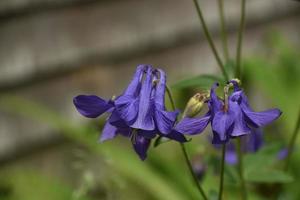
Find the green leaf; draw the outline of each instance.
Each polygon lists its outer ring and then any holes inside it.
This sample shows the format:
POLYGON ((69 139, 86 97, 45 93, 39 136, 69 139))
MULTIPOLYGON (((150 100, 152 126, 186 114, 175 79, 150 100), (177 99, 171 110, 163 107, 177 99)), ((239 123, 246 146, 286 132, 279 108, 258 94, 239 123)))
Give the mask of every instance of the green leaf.
POLYGON ((274 183, 287 183, 293 181, 293 177, 286 173, 277 169, 274 169, 274 163, 276 163, 277 159, 273 152, 272 148, 271 147, 269 148, 265 148, 264 151, 260 151, 255 154, 249 154, 244 157, 244 170, 245 180, 249 182, 253 182, 274 183))
POLYGON ((198 87, 204 89, 209 89, 214 82, 224 83, 223 82, 225 81, 221 77, 213 75, 209 75, 203 74, 205 75, 201 75, 197 76, 182 80, 176 83, 171 86, 172 89, 184 89, 194 87, 198 87))
POLYGON ((255 171, 258 169, 265 169, 269 167, 271 167, 271 165, 275 163, 276 159, 276 156, 272 155, 266 155, 258 153, 254 154, 249 154, 244 157, 245 169, 244 168, 245 173, 246 173, 250 172, 255 171))
POLYGON ((257 169, 250 172, 246 173, 245 174, 245 180, 248 182, 252 182, 269 183, 288 183, 293 181, 293 177, 285 172, 273 169, 257 169))

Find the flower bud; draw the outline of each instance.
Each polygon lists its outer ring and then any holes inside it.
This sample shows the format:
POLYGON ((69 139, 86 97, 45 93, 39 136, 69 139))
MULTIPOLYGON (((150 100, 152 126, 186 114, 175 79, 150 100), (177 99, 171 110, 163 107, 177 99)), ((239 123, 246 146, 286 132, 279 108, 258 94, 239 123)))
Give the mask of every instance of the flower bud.
POLYGON ((207 99, 209 94, 207 93, 198 93, 191 97, 187 104, 183 113, 183 116, 186 117, 193 117, 197 115, 202 109, 204 103, 207 99))

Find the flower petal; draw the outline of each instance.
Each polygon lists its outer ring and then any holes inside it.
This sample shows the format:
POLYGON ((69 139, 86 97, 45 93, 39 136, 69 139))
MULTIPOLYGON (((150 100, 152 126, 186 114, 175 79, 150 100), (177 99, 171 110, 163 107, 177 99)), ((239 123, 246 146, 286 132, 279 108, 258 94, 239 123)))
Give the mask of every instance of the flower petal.
POLYGON ((133 144, 134 149, 139 156, 141 160, 145 160, 147 156, 147 151, 150 145, 151 140, 146 138, 142 136, 136 135, 135 142, 133 144))
POLYGON ((95 118, 99 116, 114 106, 109 102, 102 99, 94 95, 79 95, 74 98, 73 101, 74 104, 79 113, 86 117, 91 118, 95 118))
POLYGON ((234 88, 234 92, 239 91, 242 89, 239 87, 239 83, 237 82, 238 81, 233 79, 228 82, 231 83, 232 83, 234 88))
POLYGON ((169 112, 170 111, 159 110, 155 110, 155 121, 158 129, 162 134, 166 134, 170 133, 173 127, 177 117, 179 113, 179 111, 169 112))
POLYGON ((245 137, 246 141, 246 151, 249 152, 255 152, 259 150, 263 145, 264 143, 262 131, 261 129, 252 129, 250 134, 245 137))
POLYGON ((212 117, 213 117, 215 113, 221 110, 223 105, 222 100, 221 102, 215 92, 215 90, 219 85, 218 83, 214 83, 210 91, 210 99, 208 104, 209 106, 209 108, 211 112, 212 117))
POLYGON ((141 82, 143 75, 144 71, 146 70, 148 66, 146 65, 138 65, 137 68, 132 80, 131 81, 128 86, 123 95, 133 96, 134 97, 138 95, 141 86, 141 82))
POLYGON ((216 145, 220 145, 228 142, 230 138, 231 137, 226 137, 226 139, 225 140, 221 140, 220 137, 220 136, 217 132, 213 131, 211 132, 213 132, 212 143, 212 144, 216 145))
POLYGON ((137 117, 138 113, 138 99, 128 95, 124 95, 119 97, 115 100, 116 111, 117 110, 120 117, 122 119, 129 125, 133 124, 135 121, 137 117))
POLYGON ((232 113, 229 109, 228 112, 226 112, 220 111, 216 113, 212 121, 212 128, 213 132, 217 133, 221 141, 226 141, 228 138, 228 133, 229 133, 234 121, 234 113, 232 113))
POLYGON ((155 130, 150 131, 142 130, 139 129, 138 132, 139 135, 148 139, 153 139, 156 135, 157 131, 155 130))
POLYGON ((165 109, 165 98, 166 82, 166 75, 164 71, 160 69, 157 69, 157 70, 159 73, 159 81, 156 85, 155 90, 155 104, 159 106, 160 109, 165 109))
POLYGON ((175 140, 182 143, 184 142, 188 142, 187 141, 183 134, 175 130, 172 130, 169 134, 165 135, 161 135, 164 137, 166 137, 170 139, 175 140))
POLYGON ((116 138, 117 133, 117 129, 116 127, 111 125, 109 122, 110 121, 107 121, 104 126, 100 139, 100 142, 102 142, 106 140, 113 139, 115 136, 116 138))
POLYGON ((264 126, 270 123, 278 118, 282 113, 279 109, 272 109, 260 112, 255 112, 244 106, 242 106, 242 109, 246 117, 246 119, 249 124, 250 125, 256 128, 264 126))
POLYGON ((204 130, 210 121, 211 117, 209 113, 208 112, 205 116, 198 118, 187 118, 187 117, 183 119, 175 126, 175 130, 183 134, 193 135, 198 134, 199 134, 204 131, 204 130))
POLYGON ((155 106, 155 119, 156 125, 158 129, 161 133, 166 134, 170 133, 173 127, 176 120, 177 116, 179 113, 178 111, 170 112, 166 111, 165 108, 165 100, 166 80, 166 75, 164 71, 160 69, 155 70, 160 73, 159 74, 159 78, 155 88, 154 87, 155 94, 154 98, 155 106))
POLYGON ((235 137, 248 134, 252 131, 251 130, 248 126, 245 119, 244 115, 240 107, 237 102, 229 101, 229 109, 233 114, 234 112, 234 122, 233 129, 230 133, 230 136, 235 137))
POLYGON ((154 113, 154 104, 152 100, 151 101, 152 87, 152 68, 149 67, 147 70, 146 76, 141 89, 139 99, 138 115, 135 122, 131 125, 129 125, 133 128, 145 130, 154 130, 155 126, 153 117, 154 113))

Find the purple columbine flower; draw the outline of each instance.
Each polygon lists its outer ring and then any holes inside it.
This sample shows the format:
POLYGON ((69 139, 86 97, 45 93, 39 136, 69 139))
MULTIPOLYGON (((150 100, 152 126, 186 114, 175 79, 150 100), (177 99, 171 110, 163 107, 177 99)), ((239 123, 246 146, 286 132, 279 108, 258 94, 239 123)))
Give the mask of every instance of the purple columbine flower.
POLYGON ((205 129, 209 122, 211 123, 213 133, 213 137, 212 144, 220 144, 228 142, 230 138, 238 137, 244 135, 250 134, 253 128, 257 128, 261 127, 270 123, 276 119, 281 115, 281 111, 278 109, 272 109, 260 112, 254 112, 249 105, 248 100, 243 91, 238 85, 237 81, 233 80, 228 83, 233 84, 234 90, 232 94, 227 98, 226 92, 228 92, 229 86, 227 84, 227 91, 225 91, 224 100, 219 99, 214 90, 220 85, 216 82, 212 87, 210 93, 210 100, 206 103, 208 103, 209 110, 203 117, 197 118, 190 118, 186 117, 177 124, 175 128, 178 132, 189 135, 193 135, 201 133, 205 129))
POLYGON ((112 100, 106 101, 99 97, 92 95, 80 95, 74 98, 73 101, 77 109, 84 117, 95 118, 105 113, 109 113, 110 114, 105 123, 100 140, 102 142, 115 137, 120 134, 131 139, 134 149, 141 159, 144 160, 147 156, 147 151, 153 138, 158 134, 184 143, 186 140, 183 135, 173 130, 174 125, 179 111, 170 112, 166 110, 164 101, 166 85, 166 75, 164 71, 159 69, 154 69, 149 65, 139 65, 137 68, 133 78, 123 94, 112 100))

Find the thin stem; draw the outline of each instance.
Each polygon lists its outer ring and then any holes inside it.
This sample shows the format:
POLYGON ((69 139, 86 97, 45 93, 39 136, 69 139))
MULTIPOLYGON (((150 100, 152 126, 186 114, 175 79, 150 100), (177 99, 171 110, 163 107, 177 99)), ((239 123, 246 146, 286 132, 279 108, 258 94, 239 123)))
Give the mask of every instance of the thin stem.
MULTIPOLYGON (((241 79, 241 66, 242 46, 243 34, 245 23, 245 16, 246 0, 242 0, 241 7, 241 18, 238 36, 237 50, 236 61, 236 66, 235 77, 238 77, 236 78, 241 79)), ((243 167, 243 154, 241 148, 241 139, 240 136, 237 140, 237 144, 238 164, 238 168, 241 184, 241 190, 242 200, 246 200, 247 198, 247 193, 246 186, 244 178, 243 167)))
POLYGON ((190 161, 189 160, 186 150, 185 145, 182 143, 180 143, 182 151, 184 155, 186 163, 188 166, 190 172, 192 176, 196 186, 197 186, 197 188, 201 194, 204 200, 205 200, 209 199, 207 198, 203 189, 199 183, 199 182, 195 174, 190 161))
POLYGON ((169 87, 167 86, 166 85, 166 90, 171 104, 172 108, 172 110, 176 110, 175 102, 174 102, 172 93, 169 87))
POLYGON ((219 12, 220 16, 221 28, 221 35, 223 47, 224 55, 226 63, 227 62, 229 61, 229 57, 230 57, 229 55, 227 35, 226 26, 226 22, 224 12, 224 6, 223 1, 225 0, 218 0, 219 12))
POLYGON ((243 34, 245 26, 245 22, 246 8, 246 0, 242 0, 241 7, 241 17, 239 29, 238 36, 237 48, 236 57, 236 69, 235 73, 236 77, 240 79, 241 77, 241 64, 242 48, 243 34))
MULTIPOLYGON (((185 160, 186 163, 188 167, 195 184, 197 188, 204 200, 208 200, 208 199, 205 193, 198 180, 196 175, 195 174, 190 161, 188 157, 186 149, 184 144, 182 143, 180 143, 181 149, 183 153, 185 160)), ((175 110, 176 108, 174 100, 173 100, 171 91, 168 86, 166 86, 166 90, 170 101, 171 103, 172 109, 175 110)))
POLYGON ((288 153, 286 158, 286 162, 284 168, 286 172, 288 169, 291 157, 291 155, 293 151, 296 141, 300 127, 300 108, 299 110, 298 117, 294 131, 292 136, 289 142, 288 149, 288 153))
POLYGON ((212 50, 216 60, 223 74, 223 75, 228 81, 229 77, 227 73, 220 57, 215 46, 210 33, 208 29, 205 21, 199 4, 197 0, 193 0, 198 14, 199 18, 201 22, 202 27, 204 31, 204 33, 207 39, 212 50))
POLYGON ((222 152, 221 169, 220 180, 219 191, 219 195, 218 199, 220 200, 222 199, 223 191, 224 176, 225 160, 226 148, 226 144, 223 144, 222 147, 222 152))
POLYGON ((237 138, 237 146, 238 162, 238 168, 241 184, 241 190, 242 198, 240 199, 245 200, 247 199, 246 183, 245 185, 245 183, 243 171, 243 154, 241 148, 241 138, 239 138, 241 137, 237 138))

